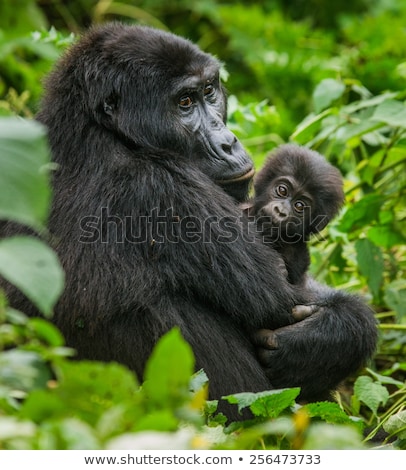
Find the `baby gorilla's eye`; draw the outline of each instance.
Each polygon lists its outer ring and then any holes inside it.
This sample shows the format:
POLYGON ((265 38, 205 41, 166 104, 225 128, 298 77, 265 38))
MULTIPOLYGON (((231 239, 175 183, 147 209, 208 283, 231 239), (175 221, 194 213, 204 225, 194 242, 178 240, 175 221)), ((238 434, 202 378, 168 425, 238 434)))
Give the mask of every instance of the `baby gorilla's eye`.
POLYGON ((189 96, 184 96, 180 98, 179 102, 179 106, 182 108, 189 108, 192 106, 193 102, 192 98, 189 96))
POLYGON ((303 212, 306 206, 304 202, 299 200, 294 202, 294 207, 297 212, 303 212))
POLYGON ((288 188, 287 186, 283 184, 279 184, 276 188, 276 192, 279 197, 285 198, 287 197, 289 193, 288 188))

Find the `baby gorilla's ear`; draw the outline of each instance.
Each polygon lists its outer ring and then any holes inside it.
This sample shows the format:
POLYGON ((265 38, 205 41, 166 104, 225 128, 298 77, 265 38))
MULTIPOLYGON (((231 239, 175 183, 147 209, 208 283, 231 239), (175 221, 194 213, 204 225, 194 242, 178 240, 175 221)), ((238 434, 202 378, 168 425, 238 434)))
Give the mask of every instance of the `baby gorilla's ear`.
POLYGON ((251 199, 250 201, 242 202, 244 203, 239 204, 239 207, 242 211, 247 217, 252 217, 255 215, 254 210, 254 203, 251 199))

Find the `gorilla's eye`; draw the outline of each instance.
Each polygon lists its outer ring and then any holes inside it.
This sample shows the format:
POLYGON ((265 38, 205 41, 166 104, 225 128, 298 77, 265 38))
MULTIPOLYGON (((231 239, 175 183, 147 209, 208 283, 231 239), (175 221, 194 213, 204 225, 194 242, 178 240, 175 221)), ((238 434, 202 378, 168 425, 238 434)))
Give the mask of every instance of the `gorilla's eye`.
POLYGON ((299 200, 294 202, 294 207, 297 212, 303 212, 305 208, 306 207, 304 202, 299 200))
POLYGON ((283 198, 287 197, 289 193, 288 188, 285 184, 279 184, 276 188, 276 192, 278 196, 283 198))
POLYGON ((180 98, 179 102, 179 106, 182 108, 186 109, 191 107, 193 103, 193 101, 191 97, 189 96, 184 96, 180 98))
POLYGON ((214 95, 215 89, 212 83, 207 83, 204 88, 204 95, 207 97, 214 95))

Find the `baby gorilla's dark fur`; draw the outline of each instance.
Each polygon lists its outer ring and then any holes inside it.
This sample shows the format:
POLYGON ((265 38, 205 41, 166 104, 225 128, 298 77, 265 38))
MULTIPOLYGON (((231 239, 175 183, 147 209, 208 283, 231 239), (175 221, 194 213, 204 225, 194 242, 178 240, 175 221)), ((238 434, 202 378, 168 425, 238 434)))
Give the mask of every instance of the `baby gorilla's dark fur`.
POLYGON ((270 244, 281 254, 285 262, 289 281, 294 284, 302 283, 310 263, 310 257, 308 248, 306 243, 311 235, 319 233, 338 212, 344 200, 343 183, 340 172, 325 160, 323 156, 316 152, 294 145, 284 145, 274 153, 270 155, 265 164, 255 179, 255 195, 250 212, 257 218, 257 226, 266 244, 270 244))

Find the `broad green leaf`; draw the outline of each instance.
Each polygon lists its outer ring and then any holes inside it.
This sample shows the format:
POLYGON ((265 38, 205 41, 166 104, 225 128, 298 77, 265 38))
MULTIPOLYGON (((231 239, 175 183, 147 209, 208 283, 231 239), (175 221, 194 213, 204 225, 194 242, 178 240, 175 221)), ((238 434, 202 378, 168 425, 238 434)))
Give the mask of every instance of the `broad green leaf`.
POLYGON ((7 387, 11 390, 18 391, 28 392, 32 390, 45 387, 47 383, 52 377, 49 368, 40 355, 34 352, 16 349, 14 349, 0 353, 0 385, 7 387))
POLYGON ((382 384, 388 384, 397 386, 399 389, 403 388, 404 384, 404 382, 399 380, 394 379, 393 377, 380 374, 368 368, 367 369, 368 373, 378 382, 382 384))
POLYGON ((373 221, 378 219, 380 210, 385 201, 384 197, 378 194, 371 194, 364 197, 352 205, 348 209, 344 214, 338 227, 339 230, 343 232, 349 232, 363 227, 373 221))
POLYGON ((75 409, 75 416, 94 426, 99 420, 103 413, 115 406, 131 403, 135 410, 140 400, 137 394, 139 388, 134 374, 121 364, 111 363, 102 363, 82 360, 77 362, 65 361, 58 366, 59 377, 58 384, 55 388, 30 394, 22 406, 21 415, 39 422, 50 417, 59 418, 70 416, 75 409))
POLYGON ((272 390, 256 393, 246 392, 221 397, 226 400, 231 404, 237 404, 239 412, 240 411, 248 406, 255 416, 269 417, 274 418, 280 415, 280 413, 294 404, 294 400, 300 394, 300 388, 292 388, 288 389, 272 390))
POLYGON ((406 439, 406 410, 402 410, 404 411, 400 411, 394 415, 390 416, 390 417, 383 425, 384 430, 391 435, 397 435, 399 439, 406 439))
POLYGON ((384 261, 381 249, 375 245, 367 238, 356 240, 355 246, 357 255, 357 261, 360 271, 367 279, 368 285, 372 293, 377 296, 383 281, 384 261))
POLYGON ((367 376, 359 376, 354 385, 354 393, 360 401, 364 403, 376 416, 380 405, 385 405, 389 397, 389 393, 387 389, 379 383, 373 381, 373 379, 367 376))
POLYGON ((163 431, 175 431, 178 427, 179 423, 179 419, 175 417, 173 411, 168 409, 162 409, 160 410, 156 410, 150 413, 143 414, 137 421, 134 425, 133 431, 137 432, 146 430, 163 431))
POLYGON ((310 403, 303 406, 303 409, 307 412, 310 417, 318 417, 325 421, 329 423, 338 424, 343 424, 354 423, 351 419, 340 407, 337 403, 329 402, 319 402, 315 403, 310 403))
POLYGON ((344 113, 348 114, 352 114, 362 109, 369 108, 374 108, 381 104, 382 102, 387 101, 397 96, 397 93, 392 92, 388 92, 366 99, 364 99, 359 101, 353 102, 341 108, 344 113))
POLYGON ((397 127, 406 128, 406 108, 403 102, 392 100, 387 100, 380 104, 376 109, 371 119, 372 120, 385 123, 393 127, 397 127))
POLYGON ((332 110, 326 110, 321 113, 316 115, 311 114, 307 117, 300 123, 292 134, 291 139, 296 142, 303 145, 307 144, 320 129, 323 120, 332 113, 332 110))
POLYGON ((7 219, 19 222, 35 228, 41 228, 45 223, 48 215, 51 193, 50 187, 48 183, 47 168, 49 164, 49 155, 44 127, 34 121, 26 121, 15 118, 0 118, 0 219, 7 219))
POLYGON ((50 419, 60 418, 66 416, 68 403, 64 403, 63 398, 59 396, 56 392, 44 388, 35 390, 30 393, 23 403, 19 413, 22 418, 32 421, 38 424, 45 422, 50 419))
POLYGON ((365 109, 361 111, 355 116, 352 116, 350 122, 342 126, 337 130, 336 137, 340 142, 346 142, 355 137, 361 138, 364 134, 369 133, 382 126, 382 124, 369 120, 372 114, 372 109, 365 109))
POLYGON ((400 233, 396 232, 392 225, 381 225, 379 226, 375 226, 370 228, 367 235, 368 239, 372 241, 376 245, 380 246, 386 249, 392 248, 397 245, 405 244, 406 240, 400 233))
POLYGON ((29 321, 29 328, 34 332, 35 336, 44 341, 49 345, 55 347, 59 347, 64 345, 64 339, 62 333, 58 330, 56 326, 45 320, 41 318, 37 317, 38 318, 31 318, 29 321))
POLYGON ((327 108, 336 100, 342 96, 345 91, 345 86, 342 82, 329 78, 328 78, 321 81, 316 87, 313 93, 313 102, 315 109, 317 113, 327 108))
POLYGON ((179 406, 184 403, 185 399, 189 396, 189 386, 194 366, 194 358, 192 350, 190 346, 183 338, 178 328, 174 328, 163 336, 159 341, 153 351, 146 366, 145 379, 143 389, 150 405, 160 408, 179 406))
POLYGON ((48 316, 51 315, 53 308, 63 289, 64 281, 64 274, 56 255, 51 249, 38 239, 31 237, 17 236, 0 240, 0 275, 21 290, 38 308, 43 313, 48 316))

